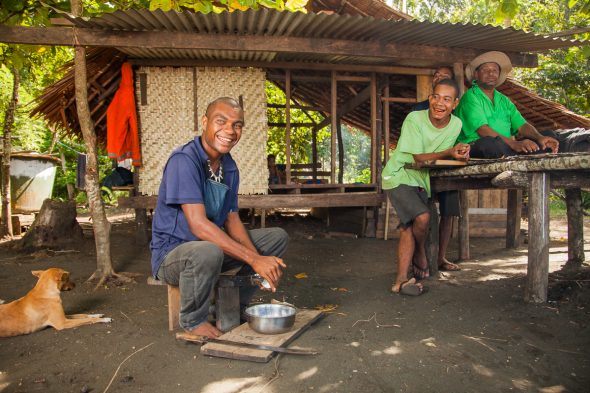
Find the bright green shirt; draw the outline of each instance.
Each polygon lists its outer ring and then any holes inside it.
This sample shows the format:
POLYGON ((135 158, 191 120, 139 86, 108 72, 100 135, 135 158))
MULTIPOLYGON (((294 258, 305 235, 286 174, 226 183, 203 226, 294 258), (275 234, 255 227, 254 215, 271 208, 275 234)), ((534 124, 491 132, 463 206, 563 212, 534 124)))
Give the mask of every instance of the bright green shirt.
POLYGON ((459 143, 471 143, 479 139, 480 137, 476 130, 486 124, 499 134, 506 137, 510 137, 517 134, 518 130, 526 121, 522 116, 514 104, 506 96, 494 89, 494 104, 478 86, 475 81, 472 87, 463 95, 458 106, 455 111, 455 115, 460 118, 463 124, 462 130, 457 141, 459 143))
POLYGON ((382 189, 391 189, 403 184, 411 186, 423 187, 430 197, 430 181, 428 169, 404 169, 405 164, 415 162, 412 154, 420 154, 440 152, 453 147, 461 129, 461 120, 452 115, 447 127, 439 128, 433 126, 428 116, 428 110, 410 112, 404 121, 397 146, 386 165, 382 174, 382 189))

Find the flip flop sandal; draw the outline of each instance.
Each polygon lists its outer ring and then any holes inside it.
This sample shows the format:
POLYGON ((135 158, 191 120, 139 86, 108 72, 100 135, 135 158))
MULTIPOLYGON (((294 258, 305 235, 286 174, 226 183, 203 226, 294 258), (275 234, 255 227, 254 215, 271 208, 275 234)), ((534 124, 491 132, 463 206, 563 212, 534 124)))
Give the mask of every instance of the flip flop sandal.
POLYGON ((410 283, 409 281, 411 280, 406 280, 400 284, 400 288, 398 292, 392 291, 395 293, 402 295, 413 296, 417 296, 421 295, 426 292, 424 287, 422 287, 422 288, 415 283, 410 283))
POLYGON ((412 263, 413 273, 416 279, 425 279, 430 277, 430 273, 428 265, 427 267, 423 268, 418 265, 414 263, 412 263))

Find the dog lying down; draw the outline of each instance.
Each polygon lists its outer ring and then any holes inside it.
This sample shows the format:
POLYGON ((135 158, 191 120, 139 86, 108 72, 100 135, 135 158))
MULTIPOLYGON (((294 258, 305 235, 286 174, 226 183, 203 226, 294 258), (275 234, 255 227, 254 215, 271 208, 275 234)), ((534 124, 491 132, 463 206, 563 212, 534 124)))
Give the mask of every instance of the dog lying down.
POLYGON ((34 288, 23 297, 10 303, 0 305, 0 337, 6 337, 32 333, 49 326, 59 330, 97 323, 110 323, 112 318, 103 318, 101 314, 85 314, 65 315, 60 296, 60 291, 67 291, 73 289, 75 285, 69 279, 69 273, 59 268, 51 268, 44 271, 32 271, 33 275, 39 278, 34 288))

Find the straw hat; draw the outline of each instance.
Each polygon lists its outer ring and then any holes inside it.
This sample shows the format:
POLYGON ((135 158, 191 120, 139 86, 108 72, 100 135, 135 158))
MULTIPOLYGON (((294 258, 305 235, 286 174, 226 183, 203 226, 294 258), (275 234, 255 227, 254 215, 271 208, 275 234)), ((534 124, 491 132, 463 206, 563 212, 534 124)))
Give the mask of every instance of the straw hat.
POLYGON ((500 85, 506 80, 507 76, 512 70, 512 66, 511 62, 509 58, 505 53, 497 51, 491 51, 485 53, 478 56, 467 65, 465 70, 465 74, 468 81, 472 81, 476 70, 481 64, 492 62, 498 64, 500 68, 500 74, 496 86, 500 85))

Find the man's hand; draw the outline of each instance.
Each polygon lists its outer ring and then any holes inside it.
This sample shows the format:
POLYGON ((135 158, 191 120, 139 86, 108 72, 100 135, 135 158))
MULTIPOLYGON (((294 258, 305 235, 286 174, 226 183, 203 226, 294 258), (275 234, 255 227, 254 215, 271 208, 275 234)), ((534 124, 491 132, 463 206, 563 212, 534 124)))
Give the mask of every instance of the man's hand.
POLYGON ((283 273, 281 268, 286 268, 286 265, 281 258, 273 256, 264 256, 258 255, 250 265, 254 270, 257 273, 263 278, 267 280, 270 286, 271 291, 275 292, 281 277, 283 273))
POLYGON ((470 145, 468 144, 458 143, 460 144, 455 145, 451 150, 451 156, 457 160, 462 161, 467 161, 469 158, 470 149, 470 145))
POLYGON ((559 145, 559 142, 555 139, 551 137, 544 136, 540 138, 539 137, 538 143, 544 149, 550 148, 553 154, 558 152, 559 145))
POLYGON ((527 154, 535 152, 539 150, 539 146, 533 141, 529 139, 524 139, 520 140, 513 140, 510 146, 511 149, 518 153, 523 153, 527 154))

